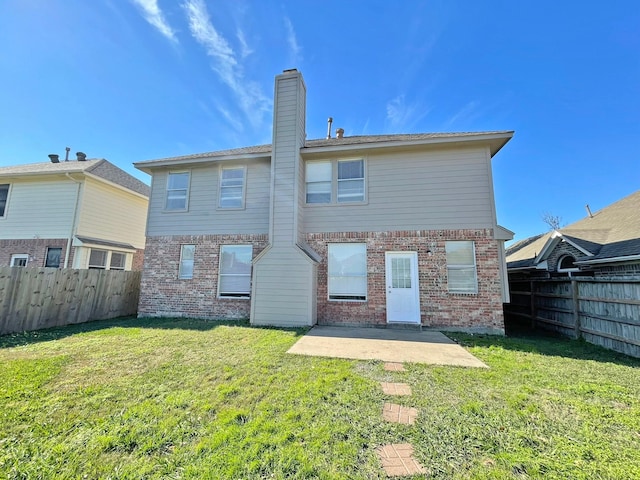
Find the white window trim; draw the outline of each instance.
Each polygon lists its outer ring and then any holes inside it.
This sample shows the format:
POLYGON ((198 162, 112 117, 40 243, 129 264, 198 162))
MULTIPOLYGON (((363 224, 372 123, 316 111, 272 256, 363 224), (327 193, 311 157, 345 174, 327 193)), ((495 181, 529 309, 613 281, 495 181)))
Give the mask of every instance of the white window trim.
MULTIPOLYGON (((220 249, 218 263, 218 276, 217 293, 217 297, 221 299, 250 299, 251 289, 251 285, 253 270, 253 265, 251 266, 251 270, 248 275, 249 279, 249 293, 245 295, 229 295, 221 294, 220 291, 221 280, 224 275, 235 275, 233 274, 225 274, 221 273, 222 252, 224 247, 248 247, 251 249, 252 263, 253 261, 253 244, 226 244, 224 245, 220 245, 220 249)), ((248 276, 245 274, 234 274, 237 276, 248 276)))
POLYGON ((247 169, 246 165, 220 165, 219 169, 218 180, 217 210, 241 210, 245 209, 246 194, 247 188, 247 169), (222 190, 223 170, 237 170, 242 168, 243 172, 242 197, 241 202, 241 206, 237 207, 227 207, 221 206, 222 194, 222 190))
POLYGON ((178 271, 178 279, 184 280, 188 280, 193 279, 194 270, 195 266, 195 252, 196 248, 195 244, 182 244, 180 248, 180 255, 178 271), (183 274, 183 262, 184 248, 189 246, 193 246, 193 257, 192 261, 191 272, 192 272, 190 276, 183 274))
POLYGON ((86 258, 86 269, 111 270, 111 258, 113 253, 125 254, 124 270, 118 268, 112 270, 114 271, 129 271, 131 268, 130 253, 128 252, 116 250, 109 250, 104 248, 100 248, 88 247, 88 250, 86 258), (105 260, 105 264, 104 268, 92 268, 90 263, 91 259, 91 250, 103 251, 107 253, 105 260))
MULTIPOLYGON (((179 170, 175 171, 170 171, 167 173, 167 177, 165 185, 164 206, 163 211, 168 213, 181 212, 185 212, 189 210, 189 201, 191 186, 191 170, 179 170), (176 209, 171 209, 167 208, 167 202, 170 189, 169 188, 169 184, 170 176, 177 174, 188 174, 188 181, 186 189, 185 198, 185 208, 176 209)), ((178 190, 177 188, 172 190, 178 190)))
POLYGON ((330 302, 343 302, 364 303, 368 301, 368 262, 368 251, 367 244, 362 242, 345 242, 341 243, 331 243, 327 245, 327 300, 330 302), (329 258, 331 246, 339 246, 342 245, 364 245, 365 249, 365 274, 360 276, 366 278, 364 299, 350 298, 331 298, 330 288, 329 284, 330 284, 331 273, 329 269, 329 258))
POLYGON ((573 258, 575 263, 575 258, 573 255, 569 254, 563 254, 558 258, 557 265, 557 272, 560 273, 573 273, 581 271, 578 267, 568 268, 560 268, 561 263, 564 258, 569 257, 573 258))
MULTIPOLYGON (((10 262, 10 266, 12 267, 19 267, 17 266, 15 264, 15 260, 25 259, 26 261, 25 265, 23 266, 25 267, 28 265, 29 261, 29 254, 12 254, 10 262)), ((22 266, 18 266, 21 268, 22 268, 22 266)))
POLYGON ((331 159, 318 159, 305 161, 305 176, 306 174, 306 163, 315 163, 330 162, 332 171, 331 190, 331 201, 324 203, 307 203, 306 198, 307 188, 306 175, 304 181, 305 203, 305 207, 315 208, 320 207, 333 207, 356 206, 368 204, 368 158, 365 156, 360 156, 356 157, 343 157, 331 159), (363 161, 363 200, 338 202, 338 162, 349 162, 351 161, 363 161))
POLYGON ((304 184, 305 192, 305 205, 329 205, 333 203, 333 176, 334 168, 332 160, 318 160, 314 161, 305 162, 305 186, 304 184), (327 183, 327 181, 320 181, 308 182, 306 177, 307 169, 307 164, 328 164, 331 172, 331 177, 329 181, 329 202, 307 202, 308 189, 308 185, 311 184, 327 183))
POLYGON ((6 219, 7 215, 8 207, 10 202, 10 198, 12 189, 12 184, 10 183, 0 183, 0 185, 8 185, 7 195, 5 205, 4 211, 3 212, 1 216, 0 214, 0 220, 6 219))
POLYGON ((471 243, 472 247, 473 261, 474 261, 473 265, 458 265, 450 266, 448 262, 446 262, 447 272, 447 290, 449 294, 458 295, 478 295, 478 284, 477 263, 476 256, 475 241, 469 240, 450 240, 445 243, 454 242, 467 242, 471 243), (448 278, 450 270, 458 270, 473 268, 474 272, 474 291, 452 291, 450 288, 448 278))
POLYGON ((335 164, 335 188, 336 192, 335 195, 336 203, 341 204, 360 204, 366 202, 366 163, 363 157, 356 159, 338 159, 335 164), (340 182, 359 180, 362 179, 363 189, 363 200, 344 201, 340 201, 339 194, 339 186, 340 182), (363 167, 363 177, 359 178, 351 179, 339 179, 339 163, 354 162, 356 161, 362 161, 363 167))

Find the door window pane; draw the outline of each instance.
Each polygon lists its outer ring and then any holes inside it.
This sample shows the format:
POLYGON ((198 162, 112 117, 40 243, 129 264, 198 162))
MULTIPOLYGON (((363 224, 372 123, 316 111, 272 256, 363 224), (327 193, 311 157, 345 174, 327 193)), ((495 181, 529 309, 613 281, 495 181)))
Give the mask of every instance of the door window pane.
POLYGON ((411 288, 411 258, 391 258, 392 276, 392 288, 411 288))

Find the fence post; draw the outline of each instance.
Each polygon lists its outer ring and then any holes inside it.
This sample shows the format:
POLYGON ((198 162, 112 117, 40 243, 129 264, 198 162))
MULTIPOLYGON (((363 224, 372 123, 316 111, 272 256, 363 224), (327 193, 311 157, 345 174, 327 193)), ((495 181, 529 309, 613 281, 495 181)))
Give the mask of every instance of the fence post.
POLYGON ((574 324, 575 333, 574 334, 576 339, 581 339, 581 330, 579 308, 579 298, 578 283, 576 279, 571 279, 572 295, 572 305, 574 324))
POLYGON ((536 318, 535 297, 534 292, 535 294, 534 282, 532 279, 530 282, 530 304, 531 324, 531 328, 535 330, 536 324, 536 318))

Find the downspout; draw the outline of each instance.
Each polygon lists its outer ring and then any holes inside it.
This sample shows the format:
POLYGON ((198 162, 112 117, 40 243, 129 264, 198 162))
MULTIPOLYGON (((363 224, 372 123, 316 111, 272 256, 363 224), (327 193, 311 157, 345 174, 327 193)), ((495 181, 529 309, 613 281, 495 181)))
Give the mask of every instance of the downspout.
POLYGON ((72 243, 75 232, 76 226, 77 214, 79 202, 80 195, 80 191, 82 182, 73 178, 69 173, 65 173, 66 177, 77 184, 77 189, 75 202, 71 228, 66 248, 65 258, 63 268, 68 268, 69 257, 72 243))

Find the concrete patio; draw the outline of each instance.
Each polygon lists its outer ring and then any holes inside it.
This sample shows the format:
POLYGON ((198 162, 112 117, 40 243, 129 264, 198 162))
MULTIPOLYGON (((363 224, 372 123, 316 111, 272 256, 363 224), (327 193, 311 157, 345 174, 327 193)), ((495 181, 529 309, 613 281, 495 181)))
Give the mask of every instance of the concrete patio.
POLYGON ((406 362, 484 368, 489 368, 485 364, 440 332, 431 330, 394 329, 315 326, 287 351, 292 354, 364 360, 377 360, 401 363, 406 362))

